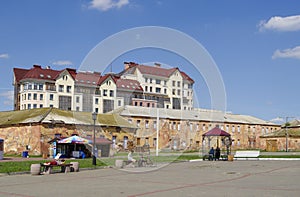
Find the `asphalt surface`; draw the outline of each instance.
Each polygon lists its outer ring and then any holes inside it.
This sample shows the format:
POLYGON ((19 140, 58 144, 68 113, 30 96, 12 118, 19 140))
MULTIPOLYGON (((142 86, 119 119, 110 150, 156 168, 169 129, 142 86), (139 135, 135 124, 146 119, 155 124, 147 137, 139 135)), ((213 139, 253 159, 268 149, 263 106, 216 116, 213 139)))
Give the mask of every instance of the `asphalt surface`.
POLYGON ((27 174, 0 177, 0 196, 7 197, 15 196, 24 197, 43 196, 47 197, 60 196, 106 196, 110 197, 123 196, 170 196, 174 197, 181 196, 282 196, 299 196, 300 190, 300 161, 257 161, 204 161, 175 163, 164 166, 154 167, 115 169, 110 168, 93 170, 85 170, 65 174, 61 173, 57 173, 49 175, 41 175, 35 176, 27 174))

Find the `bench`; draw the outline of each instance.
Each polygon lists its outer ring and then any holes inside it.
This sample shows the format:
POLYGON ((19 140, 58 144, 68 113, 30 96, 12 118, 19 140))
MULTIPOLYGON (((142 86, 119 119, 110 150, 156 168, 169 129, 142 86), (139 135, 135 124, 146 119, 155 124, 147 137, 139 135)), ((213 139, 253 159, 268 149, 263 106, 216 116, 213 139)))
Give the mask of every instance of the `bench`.
POLYGON ((260 151, 258 150, 254 150, 252 151, 236 151, 235 155, 234 156, 235 160, 239 159, 243 159, 247 160, 250 159, 254 159, 256 158, 257 160, 260 154, 260 151))
POLYGON ((70 172, 70 169, 73 164, 59 164, 55 165, 51 164, 45 164, 41 163, 41 167, 43 167, 43 171, 42 169, 43 174, 52 174, 53 172, 53 168, 55 167, 59 167, 61 168, 61 172, 67 173, 70 172))

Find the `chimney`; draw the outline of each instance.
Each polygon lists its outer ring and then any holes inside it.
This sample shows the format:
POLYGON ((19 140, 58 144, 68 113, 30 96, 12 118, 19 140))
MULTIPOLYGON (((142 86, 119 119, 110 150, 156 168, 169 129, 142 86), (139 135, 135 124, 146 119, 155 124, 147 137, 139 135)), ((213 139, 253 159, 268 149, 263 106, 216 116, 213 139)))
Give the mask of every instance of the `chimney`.
POLYGON ((128 62, 124 62, 124 68, 125 70, 129 69, 129 63, 128 62))
POLYGON ((39 65, 33 65, 34 68, 41 68, 41 66, 39 65))
POLYGON ((154 66, 158 68, 162 67, 161 66, 161 64, 159 63, 154 63, 154 66))

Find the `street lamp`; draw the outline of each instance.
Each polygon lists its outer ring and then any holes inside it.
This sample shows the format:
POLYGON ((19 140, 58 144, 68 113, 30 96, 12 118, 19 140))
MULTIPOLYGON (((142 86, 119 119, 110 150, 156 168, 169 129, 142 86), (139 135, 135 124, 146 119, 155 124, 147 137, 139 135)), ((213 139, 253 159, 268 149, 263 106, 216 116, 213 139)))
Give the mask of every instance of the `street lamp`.
POLYGON ((157 104, 157 118, 156 122, 157 120, 156 133, 156 156, 158 156, 159 144, 159 109, 157 104))
POLYGON ((95 138, 95 124, 97 117, 97 113, 95 112, 92 113, 92 118, 94 122, 93 127, 93 156, 92 165, 96 166, 96 155, 95 157, 96 153, 95 138))

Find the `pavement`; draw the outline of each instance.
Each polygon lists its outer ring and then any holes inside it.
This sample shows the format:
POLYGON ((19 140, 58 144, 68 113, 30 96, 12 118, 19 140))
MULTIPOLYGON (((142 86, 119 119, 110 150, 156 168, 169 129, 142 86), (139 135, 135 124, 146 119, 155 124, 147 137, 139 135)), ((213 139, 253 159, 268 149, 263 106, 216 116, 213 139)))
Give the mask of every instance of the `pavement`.
POLYGON ((41 175, 35 176, 27 174, 10 176, 4 176, 0 177, 0 196, 6 197, 17 196, 21 197, 56 196, 103 196, 111 197, 126 196, 130 197, 141 196, 153 197, 158 196, 176 197, 183 196, 270 196, 299 196, 300 190, 300 161, 270 161, 252 160, 250 161, 207 161, 185 162, 167 164, 163 166, 125 169, 119 169, 111 168, 91 170, 85 170, 65 174, 61 173, 57 173, 49 175, 41 175))

